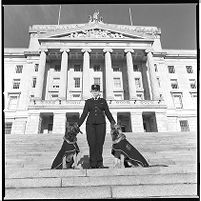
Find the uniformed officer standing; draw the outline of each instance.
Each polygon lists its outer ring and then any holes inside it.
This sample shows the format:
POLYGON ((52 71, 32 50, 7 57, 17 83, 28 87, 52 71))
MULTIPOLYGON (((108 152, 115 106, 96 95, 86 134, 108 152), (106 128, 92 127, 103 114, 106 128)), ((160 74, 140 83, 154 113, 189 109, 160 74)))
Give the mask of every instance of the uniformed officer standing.
POLYGON ((109 110, 108 105, 105 99, 101 98, 100 97, 100 86, 98 85, 92 85, 91 88, 91 92, 93 96, 93 98, 89 99, 86 100, 82 115, 81 116, 78 121, 78 126, 80 127, 84 121, 88 114, 88 117, 86 123, 86 127, 87 139, 89 147, 90 161, 90 167, 93 168, 104 168, 103 163, 103 159, 102 155, 103 149, 103 145, 105 140, 106 130, 106 126, 105 113, 107 117, 111 124, 115 124, 115 121, 110 111, 109 110))

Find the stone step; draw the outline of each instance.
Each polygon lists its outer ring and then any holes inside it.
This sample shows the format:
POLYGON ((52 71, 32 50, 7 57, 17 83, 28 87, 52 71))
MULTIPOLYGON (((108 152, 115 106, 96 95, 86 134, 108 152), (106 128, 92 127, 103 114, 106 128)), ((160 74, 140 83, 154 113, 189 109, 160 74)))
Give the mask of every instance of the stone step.
POLYGON ((114 186, 82 187, 78 187, 56 188, 42 188, 10 189, 6 189, 6 194, 5 199, 14 199, 12 198, 19 199, 59 199, 99 199, 114 198, 112 199, 119 198, 146 198, 163 197, 174 198, 175 196, 185 198, 192 197, 198 198, 196 188, 196 184, 169 184, 167 185, 152 185, 130 186, 114 186))
POLYGON ((185 166, 175 165, 171 165, 167 167, 161 167, 161 166, 145 168, 141 167, 131 168, 117 168, 95 169, 66 169, 60 170, 50 169, 43 169, 41 168, 37 170, 31 170, 33 171, 27 170, 25 169, 20 171, 20 170, 14 172, 13 169, 6 169, 5 176, 7 178, 24 178, 45 177, 65 177, 72 176, 70 177, 83 176, 105 176, 126 175, 136 175, 157 174, 186 173, 195 173, 197 172, 197 168, 196 164, 186 164, 185 166))
POLYGON ((6 179, 5 187, 8 188, 30 188, 53 187, 62 187, 83 186, 106 186, 129 185, 140 185, 163 184, 172 184, 187 183, 196 184, 197 182, 197 174, 193 173, 182 173, 174 174, 176 173, 172 174, 158 174, 150 175, 152 174, 142 175, 132 175, 126 176, 128 175, 114 176, 90 176, 74 177, 68 176, 66 179, 66 177, 46 178, 30 178, 6 179))

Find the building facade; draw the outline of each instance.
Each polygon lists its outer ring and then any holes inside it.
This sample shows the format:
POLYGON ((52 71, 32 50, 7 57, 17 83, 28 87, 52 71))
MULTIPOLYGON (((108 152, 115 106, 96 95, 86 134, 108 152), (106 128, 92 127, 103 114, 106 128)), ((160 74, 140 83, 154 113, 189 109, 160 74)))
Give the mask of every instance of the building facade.
MULTIPOLYGON (((30 42, 28 48, 4 48, 4 94, 5 134, 13 134, 64 133, 66 121, 73 122, 77 121, 82 112, 85 100, 91 97, 90 88, 93 83, 101 85, 101 94, 107 101, 114 118, 121 122, 122 128, 125 132, 162 132, 171 131, 175 132, 186 131, 196 131, 197 119, 197 54, 196 50, 172 50, 162 49, 160 40, 161 30, 156 27, 106 24, 96 11, 90 18, 88 23, 82 24, 42 25, 33 25, 29 27, 30 42)), ((85 131, 85 123, 81 126, 81 130, 85 131)), ((107 123, 107 130, 111 129, 107 123)))

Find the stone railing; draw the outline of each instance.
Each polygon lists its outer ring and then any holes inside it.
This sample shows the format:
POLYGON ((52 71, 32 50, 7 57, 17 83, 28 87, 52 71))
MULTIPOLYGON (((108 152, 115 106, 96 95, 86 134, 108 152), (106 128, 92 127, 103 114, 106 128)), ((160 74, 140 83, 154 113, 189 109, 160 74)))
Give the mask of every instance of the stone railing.
MULTIPOLYGON (((83 100, 46 100, 30 99, 29 109, 44 108, 71 108, 73 107, 80 108, 78 107, 83 108, 85 101, 83 100)), ((144 107, 166 107, 166 106, 163 100, 107 100, 109 107, 113 108, 118 107, 119 108, 129 107, 133 108, 144 107)))

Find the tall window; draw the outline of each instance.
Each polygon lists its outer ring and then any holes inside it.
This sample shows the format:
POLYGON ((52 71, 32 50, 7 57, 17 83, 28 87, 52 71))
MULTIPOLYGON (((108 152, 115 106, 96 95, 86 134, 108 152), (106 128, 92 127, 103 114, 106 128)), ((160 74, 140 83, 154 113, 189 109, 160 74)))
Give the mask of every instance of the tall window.
POLYGON ((161 79, 157 78, 158 85, 160 88, 160 80, 161 79))
POLYGON ((135 64, 134 66, 133 64, 133 69, 135 72, 139 72, 140 70, 139 71, 139 66, 135 64))
POLYGON ((60 71, 61 67, 60 65, 55 65, 54 69, 56 72, 60 71))
POLYGON ((57 77, 53 78, 52 88, 55 89, 59 89, 59 86, 60 78, 55 78, 57 77))
POLYGON ((81 65, 76 64, 75 66, 74 64, 74 71, 76 72, 80 72, 81 70, 81 65))
POLYGON ((158 72, 157 64, 154 64, 155 72, 158 72))
POLYGON ((80 78, 74 78, 74 80, 75 86, 74 84, 75 88, 80 88, 80 78))
POLYGON ((17 107, 18 100, 18 96, 16 95, 13 95, 9 96, 9 104, 8 108, 11 110, 15 110, 17 107))
POLYGON ((192 89, 196 89, 196 83, 195 79, 191 79, 189 80, 190 84, 190 88, 192 89))
POLYGON ((94 84, 100 85, 100 78, 94 78, 94 84))
POLYGON ((22 73, 23 65, 17 65, 16 68, 16 73, 22 73))
POLYGON ((179 108, 177 109, 183 108, 182 99, 181 94, 174 94, 173 97, 175 108, 179 108))
POLYGON ((6 122, 5 125, 5 134, 11 134, 12 126, 12 122, 6 122))
POLYGON ((171 85, 172 89, 178 89, 179 88, 178 85, 177 79, 171 79, 170 82, 171 80, 171 85))
POLYGON ((101 66, 99 65, 94 65, 94 71, 96 72, 101 71, 101 66))
POLYGON ((39 64, 35 64, 34 67, 34 71, 37 72, 38 72, 39 64))
POLYGON ((137 89, 141 88, 141 83, 140 78, 135 78, 135 84, 137 89))
MULTIPOLYGON (((121 82, 120 78, 113 78, 114 83, 114 87, 117 88, 121 88, 121 82)), ((110 87, 109 85, 108 87, 110 87)))
POLYGON ((19 89, 20 83, 20 79, 14 79, 13 82, 13 89, 19 89))
POLYGON ((186 132, 190 131, 189 127, 188 122, 187 120, 181 120, 180 122, 181 132, 186 132))
POLYGON ((122 100, 122 94, 114 94, 115 100, 122 100))
POLYGON ((35 88, 36 86, 36 77, 34 77, 32 81, 32 87, 35 88))
POLYGON ((168 72, 171 73, 175 73, 175 69, 174 66, 168 66, 168 72))
POLYGON ((193 71, 192 66, 186 66, 187 73, 193 73, 193 71))

